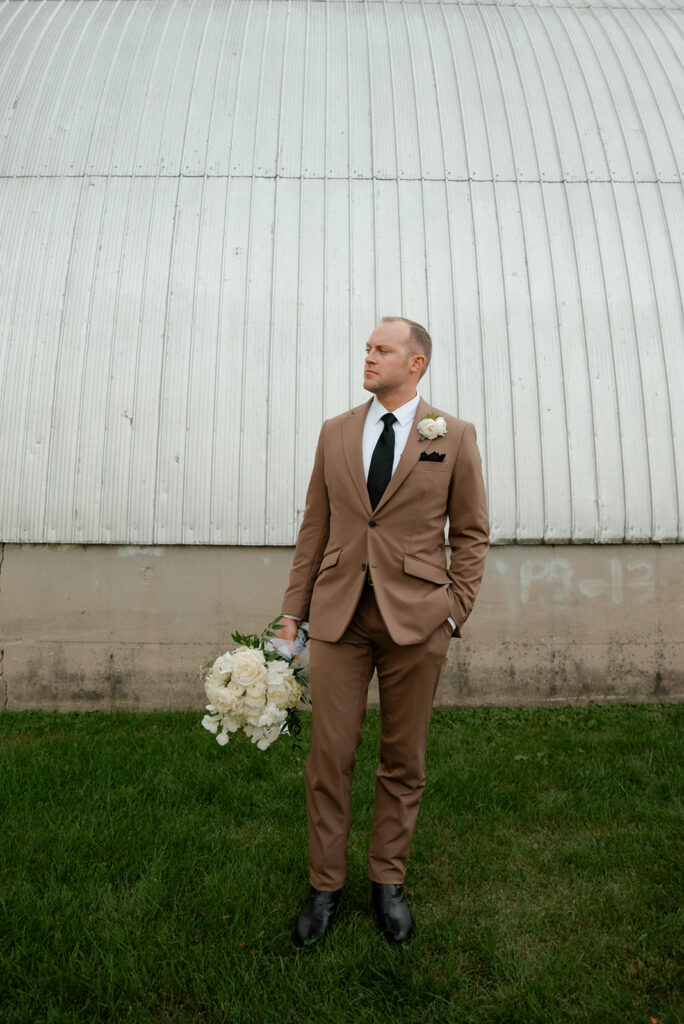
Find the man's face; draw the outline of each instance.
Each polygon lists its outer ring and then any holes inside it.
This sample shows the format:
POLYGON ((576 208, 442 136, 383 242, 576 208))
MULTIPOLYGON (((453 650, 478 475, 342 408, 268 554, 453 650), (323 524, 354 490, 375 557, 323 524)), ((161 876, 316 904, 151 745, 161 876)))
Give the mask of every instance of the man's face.
POLYGON ((411 370, 412 362, 416 357, 411 355, 409 345, 410 327, 402 321, 382 322, 373 332, 367 342, 364 369, 364 389, 379 396, 404 389, 413 375, 411 370))

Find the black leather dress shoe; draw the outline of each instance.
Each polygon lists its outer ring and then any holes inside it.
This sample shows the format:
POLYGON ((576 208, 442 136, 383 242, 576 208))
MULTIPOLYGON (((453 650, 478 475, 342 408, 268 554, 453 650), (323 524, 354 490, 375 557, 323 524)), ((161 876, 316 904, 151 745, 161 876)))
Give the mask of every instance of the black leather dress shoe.
POLYGON ((411 914, 401 884, 385 884, 372 882, 372 893, 373 903, 379 928, 389 942, 397 944, 405 942, 411 938, 414 929, 411 914))
POLYGON ((299 913, 295 923, 292 938, 295 945, 299 947, 310 946, 322 939, 332 924, 342 890, 328 891, 321 891, 312 887, 299 913))

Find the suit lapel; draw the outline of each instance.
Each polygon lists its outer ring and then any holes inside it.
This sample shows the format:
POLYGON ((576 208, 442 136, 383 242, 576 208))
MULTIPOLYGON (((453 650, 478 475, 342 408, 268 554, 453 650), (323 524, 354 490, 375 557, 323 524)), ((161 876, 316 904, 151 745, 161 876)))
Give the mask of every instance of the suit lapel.
POLYGON ((371 508, 364 471, 362 446, 365 421, 371 400, 351 410, 350 414, 343 422, 343 448, 348 470, 367 514, 371 514, 371 508))
POLYGON ((403 451, 396 469, 381 499, 374 511, 378 512, 402 484, 419 459, 420 453, 428 442, 421 442, 416 428, 418 423, 424 418, 429 409, 427 403, 421 398, 418 405, 405 447, 403 451))

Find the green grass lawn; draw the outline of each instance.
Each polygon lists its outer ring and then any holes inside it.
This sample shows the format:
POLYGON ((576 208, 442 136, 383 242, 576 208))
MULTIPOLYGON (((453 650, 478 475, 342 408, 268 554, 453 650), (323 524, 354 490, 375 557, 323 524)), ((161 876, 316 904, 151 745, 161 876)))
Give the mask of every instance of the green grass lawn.
POLYGON ((366 862, 378 744, 378 713, 368 712, 355 775, 348 880, 335 928, 319 947, 297 951, 290 942, 291 920, 308 890, 303 753, 284 739, 262 754, 241 736, 222 749, 199 725, 200 715, 183 713, 0 714, 0 952, 0 1021, 36 1024, 71 1022, 272 1022, 276 1024, 408 1024, 422 1022, 629 1024, 682 1024, 682 743, 684 706, 620 706, 579 709, 435 710, 430 733, 426 789, 405 883, 418 928, 410 946, 393 949, 377 934, 371 914, 366 862))

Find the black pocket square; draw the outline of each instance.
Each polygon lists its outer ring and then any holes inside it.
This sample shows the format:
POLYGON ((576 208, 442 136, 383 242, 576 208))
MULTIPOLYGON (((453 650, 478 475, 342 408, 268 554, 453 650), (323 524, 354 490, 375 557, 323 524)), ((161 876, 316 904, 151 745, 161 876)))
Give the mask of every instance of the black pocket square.
POLYGON ((443 462, 445 458, 446 453, 430 452, 421 452, 420 456, 419 461, 434 462, 443 462))

